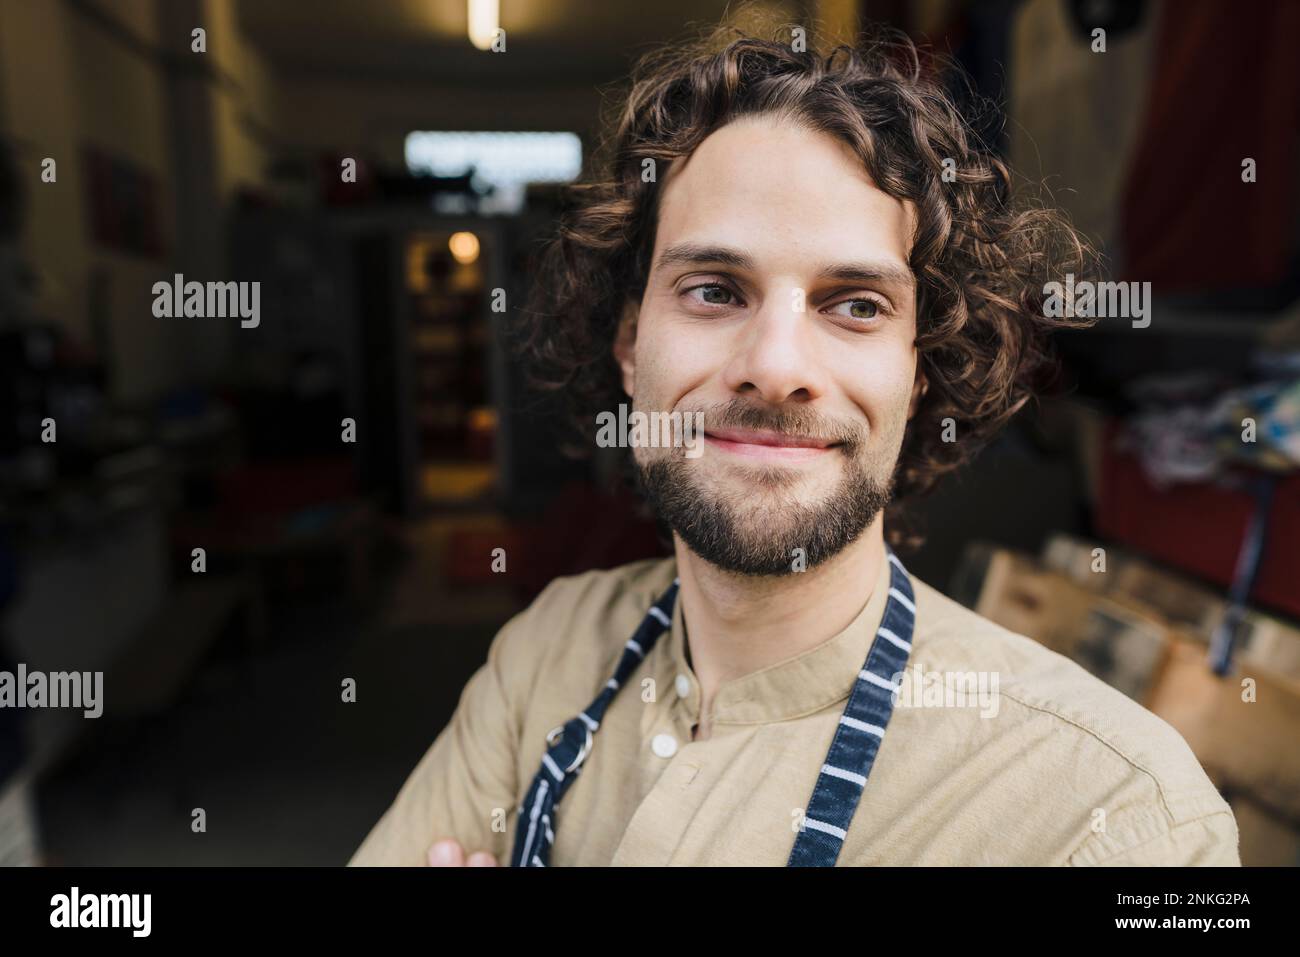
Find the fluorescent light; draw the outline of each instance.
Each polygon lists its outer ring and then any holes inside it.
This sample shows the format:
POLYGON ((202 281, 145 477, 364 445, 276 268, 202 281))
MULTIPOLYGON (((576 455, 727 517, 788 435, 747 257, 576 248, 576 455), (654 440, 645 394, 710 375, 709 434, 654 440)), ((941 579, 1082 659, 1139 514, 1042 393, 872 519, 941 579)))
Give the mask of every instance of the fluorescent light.
MULTIPOLYGON (((416 131, 409 133, 404 144, 407 168, 413 175, 458 176, 473 171, 475 187, 491 185, 495 191, 477 204, 480 213, 517 212, 521 209, 527 184, 572 182, 580 174, 582 162, 581 139, 573 132, 497 131, 416 131)), ((443 193, 434 200, 440 211, 453 212, 449 204, 462 198, 443 193)))
POLYGON ((499 0, 468 0, 468 33, 471 43, 480 50, 489 50, 499 28, 499 0))

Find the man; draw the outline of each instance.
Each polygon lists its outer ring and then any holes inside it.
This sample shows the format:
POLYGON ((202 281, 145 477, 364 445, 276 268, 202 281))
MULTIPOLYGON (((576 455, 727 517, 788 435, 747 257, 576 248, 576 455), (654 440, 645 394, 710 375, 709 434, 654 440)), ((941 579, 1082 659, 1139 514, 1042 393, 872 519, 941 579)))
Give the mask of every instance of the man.
POLYGON ((1066 321, 1042 315, 1043 282, 1086 266, 1086 248, 1052 211, 1010 205, 1005 168, 977 147, 951 102, 923 78, 911 45, 885 42, 823 55, 744 37, 723 47, 660 53, 641 64, 603 172, 585 187, 547 253, 530 317, 529 353, 590 422, 629 397, 636 412, 703 413, 703 449, 640 442, 632 453, 644 493, 673 533, 674 556, 557 580, 500 631, 453 717, 353 858, 352 864, 681 865, 954 865, 1239 864, 1235 819, 1182 738, 1163 721, 1060 655, 977 616, 910 576, 886 542, 885 506, 914 496, 964 460, 1028 399, 1048 354, 1045 335, 1066 321))

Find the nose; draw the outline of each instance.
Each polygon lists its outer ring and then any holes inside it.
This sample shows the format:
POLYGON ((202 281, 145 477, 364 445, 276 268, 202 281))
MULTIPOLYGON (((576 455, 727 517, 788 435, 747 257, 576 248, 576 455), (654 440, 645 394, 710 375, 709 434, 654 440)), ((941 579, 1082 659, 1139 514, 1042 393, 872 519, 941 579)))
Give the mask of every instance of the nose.
POLYGON ((725 385, 734 392, 761 399, 774 405, 789 401, 808 402, 824 394, 826 371, 817 356, 810 317, 799 291, 792 285, 783 292, 767 296, 762 306, 749 317, 741 328, 736 348, 724 371, 725 385))

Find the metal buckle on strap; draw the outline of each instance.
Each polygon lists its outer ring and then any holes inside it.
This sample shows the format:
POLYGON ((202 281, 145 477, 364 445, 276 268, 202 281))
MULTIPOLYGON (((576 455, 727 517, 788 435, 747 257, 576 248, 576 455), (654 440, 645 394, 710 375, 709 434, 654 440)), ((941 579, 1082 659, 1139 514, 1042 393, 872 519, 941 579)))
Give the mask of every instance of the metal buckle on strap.
MULTIPOLYGON (((571 764, 563 770, 567 774, 573 772, 585 759, 592 749, 593 743, 593 736, 590 728, 584 725, 585 735, 585 740, 571 764)), ((561 725, 551 730, 547 735, 547 741, 548 745, 554 746, 556 740, 564 734, 565 725, 561 725)))

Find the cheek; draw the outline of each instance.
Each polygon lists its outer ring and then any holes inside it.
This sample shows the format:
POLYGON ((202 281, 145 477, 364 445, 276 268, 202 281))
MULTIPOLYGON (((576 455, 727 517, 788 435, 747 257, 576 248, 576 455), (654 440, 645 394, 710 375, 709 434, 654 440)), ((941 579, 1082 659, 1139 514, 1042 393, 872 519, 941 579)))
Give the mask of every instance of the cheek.
POLYGON ((866 412, 873 431, 890 432, 906 421, 911 401, 916 365, 915 350, 909 349, 881 349, 862 355, 858 354, 850 367, 842 367, 840 381, 845 383, 845 390, 850 399, 866 412))
POLYGON ((656 394, 658 389, 659 369, 659 355, 651 337, 647 336, 643 328, 639 333, 634 349, 635 367, 635 376, 633 397, 637 405, 643 405, 646 399, 656 394))
POLYGON ((707 339, 703 337, 688 338, 680 332, 670 335, 658 324, 651 322, 646 325, 636 343, 636 398, 640 406, 655 402, 666 408, 706 377, 712 367, 707 339))

